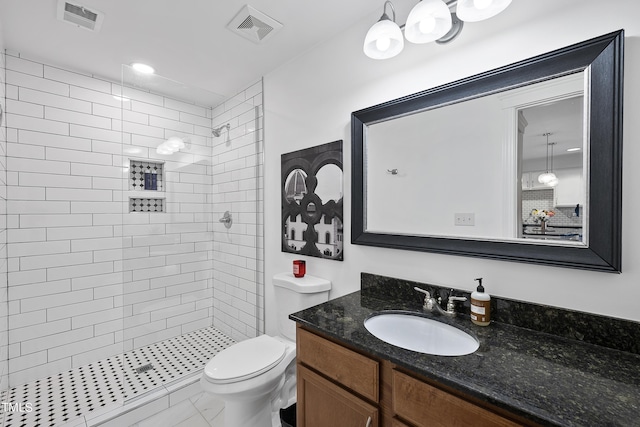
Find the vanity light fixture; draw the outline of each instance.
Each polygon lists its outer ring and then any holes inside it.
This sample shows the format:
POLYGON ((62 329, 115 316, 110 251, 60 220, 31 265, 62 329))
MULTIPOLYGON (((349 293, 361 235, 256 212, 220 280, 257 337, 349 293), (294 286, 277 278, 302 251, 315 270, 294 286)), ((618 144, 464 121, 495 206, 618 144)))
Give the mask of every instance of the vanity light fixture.
POLYGON ((462 21, 469 22, 476 22, 488 19, 498 14, 507 8, 510 4, 512 0, 458 0, 457 3, 456 14, 462 21))
POLYGON ((386 59, 397 55, 404 49, 404 39, 400 28, 396 22, 395 9, 391 1, 385 1, 383 8, 383 13, 379 21, 372 26, 367 33, 364 43, 364 53, 371 58, 376 59, 386 59), (389 5, 391 10, 393 19, 390 19, 386 12, 387 5, 389 5))
POLYGON ((404 35, 409 42, 420 44, 434 41, 441 44, 450 42, 460 34, 464 22, 475 22, 487 19, 496 15, 508 7, 512 0, 446 0, 421 0, 411 11, 404 26, 400 26, 396 23, 395 10, 391 1, 387 0, 384 4, 382 17, 369 30, 365 38, 363 50, 366 55, 373 59, 387 59, 397 55, 405 48, 401 30, 404 27, 404 35), (390 8, 394 19, 390 19, 386 12, 388 4, 390 8), (450 11, 455 7, 455 12, 450 11))
POLYGON ((546 171, 538 176, 538 182, 547 186, 554 187, 558 184, 558 180, 557 176, 553 172, 553 146, 557 143, 549 142, 549 136, 552 134, 548 132, 542 135, 546 137, 546 171), (551 168, 550 163, 549 149, 551 146, 551 168))

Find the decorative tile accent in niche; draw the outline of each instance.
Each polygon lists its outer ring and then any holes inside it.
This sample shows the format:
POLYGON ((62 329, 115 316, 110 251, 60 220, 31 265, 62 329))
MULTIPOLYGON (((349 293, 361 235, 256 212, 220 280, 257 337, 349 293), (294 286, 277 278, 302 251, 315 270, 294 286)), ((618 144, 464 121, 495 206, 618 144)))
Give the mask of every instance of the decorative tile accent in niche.
POLYGON ((130 190, 141 190, 164 191, 164 181, 163 177, 164 167, 163 163, 143 161, 139 160, 130 160, 129 177, 129 184, 130 190))
POLYGON ((164 198, 129 198, 129 212, 164 212, 164 198))

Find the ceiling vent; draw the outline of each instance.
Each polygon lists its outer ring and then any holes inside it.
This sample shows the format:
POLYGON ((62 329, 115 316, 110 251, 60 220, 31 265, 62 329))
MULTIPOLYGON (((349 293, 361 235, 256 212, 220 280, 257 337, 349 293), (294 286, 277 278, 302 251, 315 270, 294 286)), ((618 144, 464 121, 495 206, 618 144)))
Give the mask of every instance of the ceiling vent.
POLYGON ((248 5, 245 5, 227 26, 228 29, 255 43, 261 43, 274 35, 283 25, 277 21, 263 13, 248 5))
POLYGON ((87 8, 82 5, 71 3, 65 0, 59 0, 57 10, 57 18, 62 21, 64 21, 76 26, 92 31, 99 31, 104 17, 103 13, 96 10, 87 8))

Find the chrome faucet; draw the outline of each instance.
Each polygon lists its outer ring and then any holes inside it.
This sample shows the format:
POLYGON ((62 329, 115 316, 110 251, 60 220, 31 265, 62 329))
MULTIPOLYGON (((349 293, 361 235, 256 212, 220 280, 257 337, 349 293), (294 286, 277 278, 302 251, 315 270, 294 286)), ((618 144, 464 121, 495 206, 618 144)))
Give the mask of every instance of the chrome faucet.
POLYGON ((447 308, 445 311, 440 305, 441 298, 436 299, 436 298, 431 296, 430 292, 417 287, 413 289, 426 295, 423 304, 423 309, 430 312, 434 312, 434 308, 437 313, 449 316, 453 316, 456 315, 455 308, 455 301, 466 301, 467 297, 453 296, 453 288, 451 291, 448 298, 447 303, 447 308))

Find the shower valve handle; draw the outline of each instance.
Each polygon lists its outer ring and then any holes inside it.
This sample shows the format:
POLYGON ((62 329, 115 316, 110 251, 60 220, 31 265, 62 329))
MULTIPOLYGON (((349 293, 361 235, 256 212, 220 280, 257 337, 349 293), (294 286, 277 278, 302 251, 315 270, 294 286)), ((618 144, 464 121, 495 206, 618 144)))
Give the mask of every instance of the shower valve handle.
POLYGON ((227 229, 231 228, 233 221, 232 222, 232 217, 229 211, 225 211, 225 212, 222 218, 219 219, 219 222, 223 223, 227 229))

